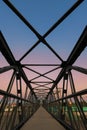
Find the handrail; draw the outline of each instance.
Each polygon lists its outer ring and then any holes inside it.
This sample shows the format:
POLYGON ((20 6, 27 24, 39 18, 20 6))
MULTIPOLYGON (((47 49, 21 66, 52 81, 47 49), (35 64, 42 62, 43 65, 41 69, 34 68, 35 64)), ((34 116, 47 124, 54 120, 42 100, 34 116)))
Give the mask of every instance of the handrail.
POLYGON ((54 101, 50 102, 49 104, 62 100, 74 97, 78 96, 82 94, 82 95, 87 94, 87 89, 84 89, 84 90, 77 92, 73 94, 67 96, 54 101))

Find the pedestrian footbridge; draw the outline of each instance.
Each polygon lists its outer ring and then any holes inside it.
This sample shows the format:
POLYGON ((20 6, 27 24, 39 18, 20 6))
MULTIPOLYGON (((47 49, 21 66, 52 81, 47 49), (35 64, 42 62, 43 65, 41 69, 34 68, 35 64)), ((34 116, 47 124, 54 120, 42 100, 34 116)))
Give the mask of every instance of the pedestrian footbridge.
MULTIPOLYGON (((35 44, 31 45, 29 48, 19 59, 15 57, 7 42, 7 38, 0 30, 0 130, 87 130, 87 66, 85 67, 78 65, 77 66, 74 64, 80 56, 85 50, 87 46, 87 25, 83 29, 80 36, 76 42, 74 47, 70 53, 67 59, 61 57, 47 41, 53 41, 53 39, 49 40, 47 38, 50 33, 52 33, 55 28, 59 26, 61 22, 62 22, 75 10, 76 10, 79 5, 86 1, 82 0, 77 0, 71 7, 71 8, 66 11, 63 16, 58 19, 47 31, 44 35, 41 35, 30 23, 15 7, 14 0, 11 4, 11 0, 2 0, 0 3, 3 1, 6 9, 10 8, 12 12, 24 23, 31 33, 35 35, 35 44), (40 54, 35 52, 35 58, 32 58, 29 60, 30 53, 39 45, 42 47, 42 52, 39 48, 40 54), (47 55, 50 54, 48 59, 46 61, 46 55, 44 50, 45 46, 47 51, 47 55), (57 62, 52 61, 50 64, 53 55, 57 62), (44 58, 39 55, 43 52, 44 58), (33 60, 35 61, 33 63, 29 62, 33 60), (39 56, 36 58, 36 54, 39 56), (86 87, 83 86, 86 84, 86 87), (82 81, 83 79, 83 85, 82 81)), ((19 52, 15 50, 16 56, 21 51, 21 45, 19 48, 19 52)), ((83 58, 80 62, 84 66, 83 58)), ((14 46, 13 50, 16 49, 12 42, 11 44, 13 46, 14 46)), ((20 0, 20 6, 23 1, 20 0)), ((68 35, 67 42, 70 38, 68 35)), ((85 60, 87 64, 87 56, 85 60)), ((4 28, 4 33, 7 30, 4 28)), ((71 36, 71 39, 74 37, 75 36, 71 36)), ((62 46, 62 47, 64 51, 64 46, 62 46)), ((14 42, 15 40, 15 34, 14 37, 14 42)), ((53 35, 54 37, 58 35, 53 35)), ((83 56, 87 54, 86 52, 83 56)), ((67 2, 71 2, 66 0, 67 2)), ((32 36, 30 35, 28 38, 32 36)), ((60 54, 64 52, 62 51, 60 54)), ((86 12, 83 13, 87 13, 87 10, 86 12)), ((54 43, 51 44, 54 45, 54 43)), ((60 50, 60 48, 57 49, 60 50)), ((59 0, 58 1, 60 4, 59 0)), ((2 17, 0 20, 1 21, 2 17)), ((8 34, 9 35, 12 33, 8 34)))

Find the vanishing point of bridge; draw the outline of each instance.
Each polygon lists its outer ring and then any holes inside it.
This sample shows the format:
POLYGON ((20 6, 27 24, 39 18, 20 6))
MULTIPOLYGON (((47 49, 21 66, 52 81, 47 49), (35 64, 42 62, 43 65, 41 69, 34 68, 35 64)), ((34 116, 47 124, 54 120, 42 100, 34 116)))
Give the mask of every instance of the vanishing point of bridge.
POLYGON ((32 47, 18 60, 15 58, 11 50, 8 45, 7 41, 4 36, 4 35, 0 30, 0 51, 5 60, 7 61, 9 65, 8 66, 4 66, 0 68, 0 74, 2 75, 8 71, 12 71, 12 74, 9 80, 6 91, 5 90, 0 88, 0 130, 54 130, 87 130, 87 89, 84 89, 80 91, 76 91, 75 82, 73 77, 72 70, 76 71, 82 74, 87 75, 87 69, 79 66, 74 66, 74 64, 77 59, 87 46, 87 25, 82 31, 82 33, 75 45, 66 61, 63 59, 61 57, 50 45, 46 40, 46 38, 54 29, 60 25, 60 23, 64 21, 73 11, 77 9, 79 5, 83 3, 83 0, 79 0, 75 2, 73 6, 59 19, 51 27, 43 36, 36 30, 14 6, 9 0, 3 0, 4 3, 15 13, 17 17, 19 17, 24 24, 35 34, 38 39, 32 47), (58 64, 52 63, 54 64, 31 64, 30 62, 27 64, 22 63, 22 60, 34 50, 39 44, 44 44, 54 55, 60 62, 58 64), (36 68, 40 68, 38 67, 43 67, 47 68, 47 71, 43 73, 40 73, 40 71, 33 69, 36 68), (27 72, 31 72, 30 71, 36 75, 31 79, 27 76, 27 72), (56 70, 57 72, 57 77, 55 77, 55 81, 51 76, 50 78, 50 73, 55 73, 56 70), (14 88, 14 86, 16 90, 15 94, 11 93, 14 88), (60 89, 60 82, 62 87, 60 89))

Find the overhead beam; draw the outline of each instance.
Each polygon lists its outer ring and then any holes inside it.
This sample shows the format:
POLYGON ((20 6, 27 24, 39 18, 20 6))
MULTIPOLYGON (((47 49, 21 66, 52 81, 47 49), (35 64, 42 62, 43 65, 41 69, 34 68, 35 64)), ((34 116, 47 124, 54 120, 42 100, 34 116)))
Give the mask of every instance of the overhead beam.
MULTIPOLYGON (((43 77, 52 81, 54 81, 54 80, 47 76, 45 76, 45 75, 38 72, 28 67, 23 67, 39 75, 39 77, 41 77, 43 77)), ((34 77, 35 78, 31 79, 31 81, 38 78, 38 77, 34 77)))
POLYGON ((54 82, 46 81, 32 81, 29 83, 52 83, 54 82))
POLYGON ((60 66, 62 64, 22 64, 23 67, 28 66, 60 66))
POLYGON ((29 29, 31 29, 32 32, 37 36, 39 40, 35 43, 33 47, 32 47, 21 57, 19 61, 23 60, 37 45, 41 42, 45 44, 59 59, 63 62, 63 59, 52 49, 54 48, 50 48, 52 47, 47 43, 45 39, 58 25, 65 20, 66 16, 67 18, 79 5, 85 0, 81 0, 77 1, 65 14, 52 26, 42 37, 34 28, 22 15, 12 4, 9 0, 3 0, 9 7, 10 8, 11 8, 14 13, 22 20, 29 29))
MULTIPOLYGON (((58 25, 65 20, 66 16, 67 18, 79 5, 85 0, 79 0, 65 13, 51 28, 44 34, 43 38, 46 38, 58 25)), ((9 0, 3 0, 9 7, 10 8, 11 8, 14 13, 28 26, 26 27, 29 27, 32 31, 33 32, 35 33, 38 38, 39 36, 39 39, 42 39, 42 37, 40 37, 40 35, 32 26, 22 15, 12 4, 9 0)))
POLYGON ((41 90, 39 91, 48 90, 50 89, 43 89, 45 88, 38 89, 34 88, 34 92, 36 89, 36 91, 41 90))
POLYGON ((33 88, 33 89, 37 89, 41 88, 50 89, 50 88, 44 85, 40 85, 38 86, 33 88))

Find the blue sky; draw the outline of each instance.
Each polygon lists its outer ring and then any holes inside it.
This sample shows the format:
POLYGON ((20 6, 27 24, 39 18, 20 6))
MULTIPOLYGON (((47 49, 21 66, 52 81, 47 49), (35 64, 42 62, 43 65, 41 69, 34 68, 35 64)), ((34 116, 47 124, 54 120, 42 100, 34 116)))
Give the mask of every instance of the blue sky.
MULTIPOLYGON (((32 0, 33 1, 26 0, 26 2, 23 0, 10 0, 13 4, 34 27, 42 36, 61 16, 77 1, 75 0, 66 0, 68 1, 62 0, 43 0, 45 1, 37 0, 38 1, 32 0)), ((87 9, 87 1, 85 0, 84 1, 72 14, 71 14, 51 33, 50 33, 46 39, 47 41, 55 50, 63 59, 67 59, 67 58, 78 39, 81 34, 87 23, 87 13, 86 15, 87 9)), ((2 0, 0 2, 0 29, 3 33, 14 55, 18 60, 37 40, 37 38, 31 31, 9 8, 2 0), (19 50, 20 48, 20 52, 19 50)), ((40 49, 42 48, 38 47, 39 51, 42 50, 40 49)))
MULTIPOLYGON (((37 0, 38 1, 31 0, 33 1, 26 0, 26 3, 24 0, 20 1, 16 0, 11 0, 11 1, 13 4, 30 23, 41 35, 44 35, 51 26, 76 2, 75 0, 66 0, 68 1, 63 0, 59 1, 61 0, 43 0, 45 1, 37 0)), ((85 0, 84 1, 84 2, 69 15, 56 29, 46 37, 47 42, 52 46, 55 51, 65 60, 66 60, 77 41, 85 27, 87 23, 87 13, 86 15, 87 9, 87 1, 85 0)), ((12 51, 14 55, 17 60, 32 46, 33 46, 36 41, 38 40, 34 33, 32 33, 30 29, 21 21, 3 1, 4 0, 1 0, 0 3, 0 29, 5 37, 8 44, 12 51)), ((47 54, 49 59, 50 54, 48 51, 47 47, 43 47, 45 46, 41 43, 30 55, 30 60, 32 63, 31 58, 33 55, 33 59, 37 59, 35 58, 39 56, 40 53, 42 57, 46 56, 47 54)), ((85 50, 84 54, 84 58, 86 54, 87 54, 85 50)), ((52 58, 56 61, 56 58, 53 56, 52 58)))

